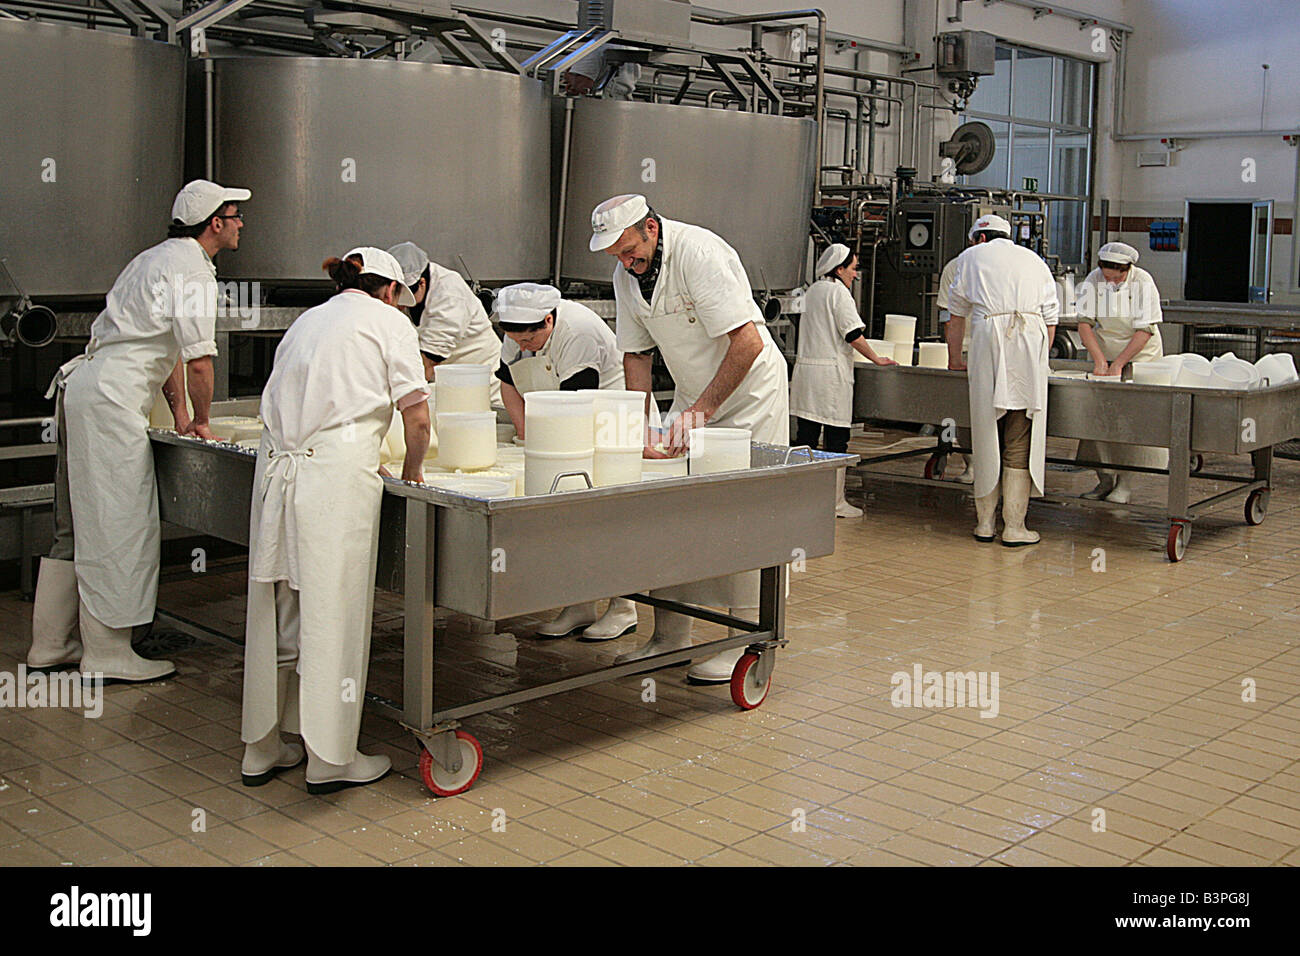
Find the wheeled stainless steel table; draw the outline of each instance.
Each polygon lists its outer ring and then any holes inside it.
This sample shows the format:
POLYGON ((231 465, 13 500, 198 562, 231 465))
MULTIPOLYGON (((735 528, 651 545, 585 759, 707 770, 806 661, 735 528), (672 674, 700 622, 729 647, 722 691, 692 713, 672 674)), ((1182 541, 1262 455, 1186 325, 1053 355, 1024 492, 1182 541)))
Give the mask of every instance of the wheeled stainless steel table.
MULTIPOLYGON (((1245 497, 1245 519, 1252 525, 1264 521, 1270 492, 1273 446, 1300 435, 1300 383, 1244 391, 1096 382, 1054 376, 1049 380, 1047 432, 1048 436, 1169 448, 1169 469, 1151 469, 1055 458, 1048 461, 1168 476, 1166 515, 1170 523, 1165 549, 1171 562, 1183 558, 1195 516, 1233 497, 1245 497), (1252 473, 1249 477, 1203 472, 1204 454, 1251 455, 1252 473), (1192 502, 1189 484, 1192 478, 1230 482, 1238 487, 1192 502)), ((860 365, 855 367, 854 420, 872 419, 969 428, 970 422, 967 373, 941 369, 860 365)), ((924 480, 866 468, 873 475, 895 480, 930 483, 941 478, 945 457, 956 445, 942 434, 935 448, 865 459, 862 465, 927 454, 924 480)), ((1150 511, 1141 506, 1048 495, 1049 499, 1103 507, 1150 511)), ((1087 369, 1089 363, 1052 361, 1053 371, 1087 369)))
MULTIPOLYGON (((759 706, 768 692, 777 648, 783 645, 788 563, 834 552, 834 471, 857 462, 857 456, 753 444, 747 470, 520 498, 478 499, 427 486, 384 479, 376 586, 404 593, 403 692, 400 703, 368 695, 370 708, 400 721, 424 746, 420 767, 427 787, 440 796, 468 790, 481 767, 482 749, 458 724, 463 718, 743 645, 747 647, 731 678, 731 698, 744 709, 759 706), (435 699, 434 608, 441 607, 483 619, 498 620, 605 597, 619 595, 736 629, 740 633, 701 645, 449 707, 435 699), (649 596, 646 591, 761 568, 761 597, 758 622, 649 596)), ((246 546, 256 454, 244 448, 152 431, 161 518, 186 528, 246 546)))

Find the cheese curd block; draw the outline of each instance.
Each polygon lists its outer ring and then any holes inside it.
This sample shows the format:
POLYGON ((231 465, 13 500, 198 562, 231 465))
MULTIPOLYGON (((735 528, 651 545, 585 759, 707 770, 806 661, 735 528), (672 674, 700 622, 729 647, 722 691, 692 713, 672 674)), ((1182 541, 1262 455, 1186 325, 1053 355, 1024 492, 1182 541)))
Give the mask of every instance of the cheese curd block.
POLYGON ((258 419, 241 416, 221 416, 210 419, 209 428, 215 438, 222 441, 231 442, 241 439, 260 437, 262 426, 258 419))
POLYGON ((510 488, 510 497, 522 495, 522 484, 523 466, 520 464, 518 482, 514 472, 509 469, 500 467, 477 470, 458 470, 454 473, 464 477, 483 478, 503 482, 510 488))

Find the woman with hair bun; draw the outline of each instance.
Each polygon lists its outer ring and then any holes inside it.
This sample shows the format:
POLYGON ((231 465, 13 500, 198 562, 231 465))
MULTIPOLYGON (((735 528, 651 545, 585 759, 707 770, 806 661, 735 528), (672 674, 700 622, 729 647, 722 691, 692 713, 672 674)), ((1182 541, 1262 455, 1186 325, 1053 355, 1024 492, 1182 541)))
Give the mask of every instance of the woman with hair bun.
POLYGON ((305 746, 307 791, 316 795, 379 780, 392 768, 390 758, 356 751, 368 665, 381 498, 380 446, 397 407, 404 419, 406 450, 402 480, 419 482, 430 435, 426 385, 415 328, 398 308, 414 302, 396 260, 384 250, 364 246, 323 264, 339 291, 330 300, 301 314, 278 347, 260 408, 265 427, 257 459, 250 523, 249 586, 244 678, 242 779, 246 786, 262 786, 278 772, 302 763, 305 747, 282 741, 281 731, 301 734, 305 746))

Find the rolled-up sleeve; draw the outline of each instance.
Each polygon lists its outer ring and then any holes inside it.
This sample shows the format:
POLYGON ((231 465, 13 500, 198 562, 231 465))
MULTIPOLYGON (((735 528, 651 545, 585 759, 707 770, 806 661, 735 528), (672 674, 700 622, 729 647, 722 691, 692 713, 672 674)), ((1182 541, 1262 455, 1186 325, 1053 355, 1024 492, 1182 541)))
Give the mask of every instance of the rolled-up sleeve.
POLYGON ((1150 329, 1163 321, 1163 316, 1158 289, 1153 279, 1144 275, 1139 282, 1135 284, 1131 305, 1133 310, 1132 324, 1134 329, 1150 329))
POLYGON ((860 316, 858 315, 852 295, 847 287, 837 281, 838 288, 834 290, 833 309, 833 316, 836 326, 837 338, 848 341, 851 333, 864 331, 865 327, 860 316))
POLYGON ((215 339, 216 318, 219 308, 219 288, 215 279, 210 273, 202 272, 185 275, 178 286, 173 284, 173 300, 171 304, 171 317, 175 337, 180 349, 180 360, 187 362, 207 356, 215 356, 218 352, 215 339))
POLYGON ((1055 279, 1045 264, 1042 267, 1043 284, 1042 289, 1042 299, 1040 307, 1045 324, 1051 326, 1059 324, 1059 317, 1060 307, 1055 279))
POLYGON ((395 313, 388 324, 389 332, 386 342, 385 362, 387 370, 390 399, 399 410, 427 399, 430 393, 425 377, 416 331, 401 313, 395 313))

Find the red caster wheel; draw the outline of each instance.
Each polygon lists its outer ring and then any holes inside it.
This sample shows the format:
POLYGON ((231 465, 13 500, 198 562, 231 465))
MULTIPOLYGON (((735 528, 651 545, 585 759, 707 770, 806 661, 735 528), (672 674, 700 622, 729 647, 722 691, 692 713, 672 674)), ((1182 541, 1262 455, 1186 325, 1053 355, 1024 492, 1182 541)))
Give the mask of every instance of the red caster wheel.
POLYGON ((946 458, 939 456, 931 456, 926 462, 924 469, 924 477, 928 480, 942 480, 946 463, 946 458))
POLYGON ((751 652, 745 652, 735 665, 730 682, 730 691, 733 702, 742 709, 751 710, 760 706, 764 701, 771 687, 771 672, 765 678, 760 680, 758 667, 760 656, 751 652))
POLYGON ((1270 490, 1266 488, 1257 488, 1249 494, 1245 504, 1245 520, 1248 525, 1255 526, 1262 524, 1266 516, 1270 495, 1270 490))
POLYGON ((1191 535, 1191 525, 1180 522, 1172 522, 1167 537, 1167 557, 1172 562, 1178 562, 1182 560, 1185 554, 1186 548, 1191 535))
POLYGON ((461 769, 453 774, 437 763, 427 749, 422 748, 419 764, 419 770, 424 784, 434 795, 442 797, 452 796, 465 792, 473 785, 483 767, 483 754, 481 746, 475 737, 463 730, 456 730, 455 735, 460 749, 462 761, 461 769))

